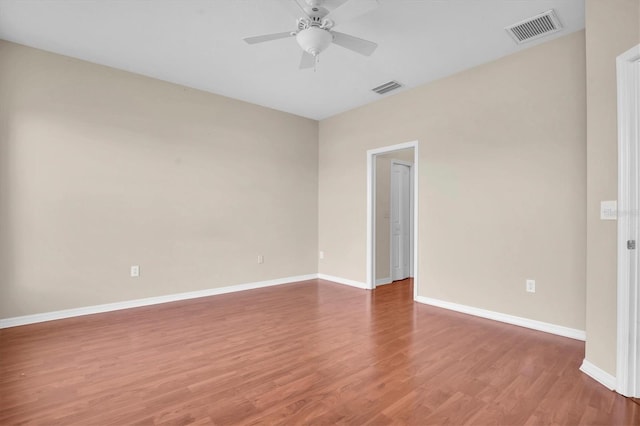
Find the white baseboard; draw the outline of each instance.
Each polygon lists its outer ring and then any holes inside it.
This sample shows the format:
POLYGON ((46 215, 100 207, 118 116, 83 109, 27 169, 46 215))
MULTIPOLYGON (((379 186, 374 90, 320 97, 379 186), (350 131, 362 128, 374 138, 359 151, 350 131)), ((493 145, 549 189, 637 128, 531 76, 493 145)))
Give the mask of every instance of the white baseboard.
POLYGON ((337 283, 354 287, 362 289, 369 289, 369 287, 364 283, 357 281, 349 279, 334 276, 323 274, 317 274, 317 278, 330 281, 337 283))
POLYGON ((391 278, 389 277, 384 278, 376 279, 376 286, 390 284, 393 282, 391 278))
POLYGON ((617 383, 616 377, 612 375, 601 369, 585 359, 584 359, 582 364, 579 371, 581 371, 606 387, 611 390, 615 390, 617 383))
POLYGON ((140 299, 104 304, 70 309, 22 316, 3 319, 0 319, 0 329, 60 319, 132 308, 203 297, 267 287, 296 282, 314 279, 318 278, 317 273, 283 278, 216 288, 140 299))
POLYGON ((502 322, 549 333, 583 341, 586 341, 586 331, 580 330, 558 325, 525 318, 487 310, 426 297, 418 296, 414 299, 421 303, 472 315, 502 322))

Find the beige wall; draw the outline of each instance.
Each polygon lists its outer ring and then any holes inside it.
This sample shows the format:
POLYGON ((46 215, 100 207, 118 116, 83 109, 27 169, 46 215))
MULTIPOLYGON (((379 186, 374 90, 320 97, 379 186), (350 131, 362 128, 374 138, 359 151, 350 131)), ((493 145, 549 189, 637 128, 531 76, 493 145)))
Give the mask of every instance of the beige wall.
POLYGON ((317 272, 317 122, 253 105, 9 43, 0 40, 0 318, 313 273, 317 272), (141 265, 141 276, 137 279, 128 278, 131 264, 141 265), (265 264, 257 265, 258 254, 265 255, 265 264))
POLYGON ((636 0, 587 0, 586 34, 577 33, 325 120, 316 122, 245 103, 0 41, 0 318, 317 272, 365 281, 366 150, 412 140, 420 140, 420 295, 579 328, 587 328, 586 359, 613 375, 615 371, 616 289, 615 222, 599 221, 599 201, 616 198, 616 126, 615 57, 640 41, 640 3, 636 0), (524 293, 524 279, 536 278, 539 291, 534 295, 524 293), (127 271, 132 263, 141 265, 141 278, 130 279, 127 271), (316 247, 325 251, 325 259, 316 264, 316 247), (257 254, 265 255, 265 264, 257 265, 257 254))
POLYGON ((430 297, 580 329, 585 327, 586 168, 585 53, 584 32, 578 32, 487 64, 325 120, 320 123, 319 208, 319 246, 326 258, 319 263, 319 272, 364 282, 366 277, 366 150, 413 140, 419 140, 420 189, 419 204, 419 295, 430 297), (525 293, 526 278, 537 279, 537 294, 525 293))
POLYGON ((600 201, 617 199, 617 128, 616 57, 640 42, 640 0, 587 0, 586 5, 587 122, 587 315, 586 325, 587 333, 586 359, 611 374, 616 375, 616 280, 617 274, 616 237, 617 221, 601 221, 599 215, 600 201))
POLYGON ((391 160, 398 160, 413 163, 414 159, 414 148, 399 150, 388 153, 376 155, 376 230, 375 234, 376 240, 376 258, 375 263, 376 279, 389 279, 389 283, 391 278, 390 263, 390 208, 391 160))

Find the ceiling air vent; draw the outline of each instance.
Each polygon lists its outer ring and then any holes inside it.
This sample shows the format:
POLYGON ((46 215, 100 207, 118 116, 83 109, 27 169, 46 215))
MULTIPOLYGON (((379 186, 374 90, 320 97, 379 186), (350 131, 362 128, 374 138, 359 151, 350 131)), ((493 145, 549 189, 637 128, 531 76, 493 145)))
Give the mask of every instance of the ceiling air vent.
POLYGON ((391 81, 374 88, 371 90, 381 95, 391 91, 399 88, 403 86, 399 83, 395 81, 391 81))
POLYGON ((520 44, 552 34, 561 30, 562 26, 554 10, 550 10, 512 25, 504 28, 507 32, 514 40, 518 44, 520 44))

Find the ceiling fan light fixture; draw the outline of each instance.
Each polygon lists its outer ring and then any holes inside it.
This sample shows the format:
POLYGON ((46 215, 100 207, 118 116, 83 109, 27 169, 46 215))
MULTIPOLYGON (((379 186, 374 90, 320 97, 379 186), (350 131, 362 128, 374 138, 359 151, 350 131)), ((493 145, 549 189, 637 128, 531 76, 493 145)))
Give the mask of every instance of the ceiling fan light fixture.
POLYGON ((299 32, 296 36, 296 40, 302 49, 315 57, 328 47, 333 40, 332 34, 327 30, 316 27, 310 27, 299 32))

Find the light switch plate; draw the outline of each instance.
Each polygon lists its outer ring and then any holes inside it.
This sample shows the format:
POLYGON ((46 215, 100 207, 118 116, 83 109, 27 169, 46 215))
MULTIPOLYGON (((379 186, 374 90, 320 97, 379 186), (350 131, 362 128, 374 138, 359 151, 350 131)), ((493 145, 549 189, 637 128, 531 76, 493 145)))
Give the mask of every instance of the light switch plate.
POLYGON ((611 201, 601 201, 600 216, 601 220, 617 220, 617 203, 616 199, 611 201))
POLYGON ((531 293, 535 293, 536 291, 536 287, 535 280, 529 279, 527 279, 526 282, 526 291, 531 293))

